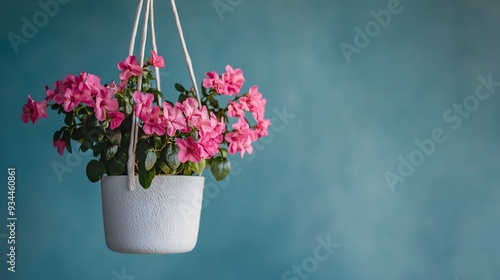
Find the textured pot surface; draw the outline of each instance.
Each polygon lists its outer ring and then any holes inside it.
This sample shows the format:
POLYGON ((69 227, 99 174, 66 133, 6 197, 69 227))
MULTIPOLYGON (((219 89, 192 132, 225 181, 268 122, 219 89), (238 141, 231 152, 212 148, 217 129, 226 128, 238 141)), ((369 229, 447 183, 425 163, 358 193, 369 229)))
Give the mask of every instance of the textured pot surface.
POLYGON ((151 187, 144 190, 138 181, 134 190, 130 191, 127 184, 128 176, 106 176, 101 179, 101 189, 103 208, 103 215, 106 243, 108 248, 116 252, 146 254, 164 254, 190 252, 195 246, 197 241, 204 185, 204 177, 198 176, 159 176, 154 177, 151 187))

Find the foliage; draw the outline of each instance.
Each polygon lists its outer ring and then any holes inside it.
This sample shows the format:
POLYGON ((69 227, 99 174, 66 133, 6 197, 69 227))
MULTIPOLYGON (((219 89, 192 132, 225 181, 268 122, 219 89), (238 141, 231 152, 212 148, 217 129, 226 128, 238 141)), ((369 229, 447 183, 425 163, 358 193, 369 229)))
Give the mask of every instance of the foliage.
POLYGON ((164 66, 163 58, 152 51, 152 56, 141 68, 133 55, 118 64, 120 80, 119 86, 113 82, 108 85, 101 84, 100 78, 92 74, 84 72, 77 76, 70 74, 63 80, 56 81, 53 88, 46 87, 46 98, 40 102, 34 101, 28 94, 28 102, 23 107, 22 120, 27 123, 30 119, 34 125, 38 119, 47 117, 47 107, 65 116, 64 125, 54 133, 53 144, 61 155, 66 151, 72 153, 74 144, 83 152, 91 151, 94 157, 87 165, 86 170, 90 182, 97 182, 105 175, 126 175, 129 150, 133 117, 137 120, 137 141, 135 145, 135 171, 142 186, 147 189, 155 175, 163 174, 174 175, 200 175, 208 167, 216 180, 222 180, 229 174, 231 167, 228 154, 240 153, 241 157, 246 153, 251 154, 253 150, 251 144, 259 138, 266 136, 270 121, 264 118, 266 101, 259 92, 257 86, 252 86, 247 93, 240 94, 244 79, 241 69, 233 69, 230 65, 226 66, 226 72, 220 75, 214 71, 206 73, 206 77, 201 84, 201 97, 199 101, 193 88, 188 89, 177 83, 173 86, 179 95, 175 101, 165 100, 163 93, 154 87, 155 79, 150 68, 164 66), (252 123, 247 119, 250 114, 253 118, 252 123))

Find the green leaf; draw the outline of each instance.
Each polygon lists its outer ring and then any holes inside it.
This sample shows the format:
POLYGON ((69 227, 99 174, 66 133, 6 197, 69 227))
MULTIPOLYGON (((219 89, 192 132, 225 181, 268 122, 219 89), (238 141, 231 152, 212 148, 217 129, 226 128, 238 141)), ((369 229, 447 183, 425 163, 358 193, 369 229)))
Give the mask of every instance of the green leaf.
POLYGON ((110 175, 120 175, 124 173, 126 169, 127 161, 127 156, 123 153, 118 153, 112 161, 108 163, 107 168, 110 173, 110 175))
POLYGON ((55 141, 59 139, 60 139, 62 134, 65 129, 65 127, 62 128, 58 131, 55 132, 53 137, 53 141, 55 141))
POLYGON ((68 112, 65 117, 64 121, 67 126, 71 126, 73 123, 73 112, 71 111, 72 112, 68 112))
POLYGON ((98 134, 98 141, 102 141, 104 139, 105 135, 102 131, 101 133, 98 134))
POLYGON ((74 110, 74 114, 77 115, 78 115, 81 109, 83 108, 82 105, 78 105, 74 110))
POLYGON ((128 153, 128 148, 130 141, 130 133, 125 133, 127 134, 122 134, 122 139, 121 146, 120 148, 126 151, 127 151, 127 155, 128 153))
POLYGON ((225 114, 224 110, 220 110, 215 113, 215 114, 217 118, 217 119, 221 119, 224 118, 224 119, 227 124, 227 118, 224 117, 226 117, 225 114))
POLYGON ((163 152, 165 162, 170 169, 175 170, 179 167, 180 163, 180 161, 178 157, 179 150, 180 150, 178 146, 174 144, 170 144, 164 150, 164 154, 163 152))
POLYGON ((93 156, 96 157, 101 154, 102 149, 106 147, 105 146, 102 142, 96 142, 98 143, 94 146, 93 147, 93 156))
POLYGON ((106 128, 106 135, 110 142, 115 145, 120 145, 121 143, 122 135, 119 129, 116 129, 112 130, 108 128, 107 130, 106 128))
POLYGON ((207 91, 206 93, 206 89, 203 85, 203 82, 201 85, 202 93, 202 95, 206 97, 207 95, 208 97, 207 91))
POLYGON ((147 152, 146 157, 144 163, 144 165, 146 170, 151 170, 154 166, 156 162, 157 156, 155 151, 151 149, 147 152))
POLYGON ((182 174, 185 175, 192 175, 193 171, 192 170, 192 163, 188 161, 186 161, 183 165, 182 174))
POLYGON ((67 126, 66 128, 65 126, 60 139, 65 141, 70 138, 69 131, 67 130, 67 126))
POLYGON ((170 169, 165 162, 160 162, 158 165, 159 168, 166 174, 172 174, 173 170, 170 169))
POLYGON ((132 113, 133 109, 132 105, 130 103, 126 103, 125 106, 127 116, 128 115, 130 115, 132 113))
POLYGON ((180 94, 178 100, 178 102, 182 102, 181 103, 187 99, 188 97, 184 94, 180 94))
POLYGON ((84 152, 88 151, 88 149, 92 148, 92 144, 89 140, 85 139, 81 144, 80 149, 83 153, 84 152))
POLYGON ((175 175, 179 174, 182 174, 183 171, 185 166, 188 162, 184 163, 181 163, 177 169, 173 171, 172 175, 173 174, 175 175))
POLYGON ((217 100, 213 99, 209 101, 211 106, 213 106, 215 108, 219 108, 219 102, 217 100))
POLYGON ((220 148, 220 153, 221 151, 222 158, 227 158, 227 150, 224 148, 220 148))
POLYGON ((60 139, 66 142, 66 148, 69 153, 72 153, 71 141, 70 137, 71 137, 69 130, 65 130, 62 135, 60 139))
POLYGON ((153 136, 154 146, 156 150, 160 150, 162 148, 163 144, 162 138, 156 135, 153 136))
POLYGON ((96 182, 100 180, 103 177, 105 170, 104 164, 102 162, 95 160, 91 160, 87 165, 86 169, 86 173, 88 178, 91 182, 96 182))
POLYGON ((142 84, 142 92, 146 92, 150 89, 151 85, 147 82, 146 82, 142 84))
POLYGON ((146 170, 145 165, 144 167, 141 163, 139 166, 138 175, 139 182, 144 189, 145 189, 149 188, 153 179, 155 175, 155 169, 153 168, 149 170, 146 170))
POLYGON ((126 153, 122 152, 118 153, 117 154, 115 157, 115 160, 119 161, 124 165, 126 166, 128 161, 128 157, 126 153))
POLYGON ((150 68, 144 68, 143 71, 144 76, 143 76, 145 80, 154 80, 154 78, 152 73, 153 72, 148 69, 150 68))
POLYGON ((203 170, 204 170, 206 165, 206 161, 205 159, 201 159, 200 162, 196 163, 192 163, 190 164, 191 168, 192 171, 196 173, 201 174, 203 170))
POLYGON ((138 161, 143 162, 145 159, 149 149, 149 145, 147 140, 143 139, 139 139, 136 146, 136 156, 138 161))
POLYGON ((116 154, 118 150, 118 145, 114 145, 109 147, 105 150, 105 159, 108 161, 112 159, 116 154))
POLYGON ((71 138, 74 140, 81 142, 85 137, 85 135, 83 133, 84 128, 82 127, 80 127, 74 130, 73 131, 71 138))
POLYGON ((70 153, 72 153, 72 150, 71 139, 67 139, 66 142, 66 150, 70 153))
POLYGON ((184 87, 181 85, 177 83, 175 83, 175 89, 180 92, 182 93, 186 91, 184 87))
POLYGON ((211 170, 212 174, 216 180, 217 181, 223 180, 230 172, 231 168, 230 162, 227 158, 219 157, 215 157, 212 161, 211 166, 211 170))
POLYGON ((165 99, 163 93, 159 91, 155 91, 157 92, 157 97, 159 97, 164 100, 165 99))

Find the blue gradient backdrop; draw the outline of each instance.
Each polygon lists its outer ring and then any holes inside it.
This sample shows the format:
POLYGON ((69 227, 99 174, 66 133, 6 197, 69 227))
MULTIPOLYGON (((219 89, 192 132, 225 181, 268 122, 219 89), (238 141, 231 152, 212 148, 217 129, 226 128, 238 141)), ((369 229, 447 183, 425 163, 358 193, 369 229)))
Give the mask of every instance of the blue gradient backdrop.
MULTIPOLYGON (((480 75, 500 81, 500 16, 500 2, 493 0, 401 1, 402 12, 392 15, 390 23, 347 61, 339 46, 343 42, 354 45, 355 26, 364 28, 373 18, 369 11, 387 9, 389 0, 363 1, 245 0, 219 16, 212 1, 178 0, 178 7, 197 77, 200 81, 206 71, 221 70, 227 64, 242 68, 247 80, 245 89, 256 83, 268 100, 268 113, 275 125, 271 138, 262 142, 249 160, 236 158, 242 173, 230 177, 226 187, 215 186, 211 177, 207 178, 208 204, 203 210, 198 245, 192 253, 177 255, 130 255, 114 253, 106 248, 104 240, 99 185, 87 182, 84 163, 78 164, 59 181, 52 167, 53 162, 65 163, 52 146, 52 135, 62 122, 53 112, 34 126, 22 123, 20 117, 28 92, 38 101, 44 97, 44 86, 71 73, 86 71, 97 74, 105 81, 117 78, 116 63, 126 56, 136 1, 94 1, 70 0, 16 52, 6 36, 10 32, 20 35, 24 16, 30 21, 41 8, 36 1, 8 1, 2 4, 0 45, 2 98, 1 105, 1 170, 3 186, 0 190, 0 279, 133 279, 137 280, 176 279, 301 279, 305 276, 284 273, 295 265, 308 267, 307 279, 500 279, 500 184, 500 129, 500 87, 476 107, 457 129, 442 117, 445 112, 474 94, 480 75), (397 174, 400 155, 407 159, 417 147, 414 141, 431 137, 435 128, 442 128, 447 137, 404 182, 397 183, 393 193, 383 175, 387 171, 397 174), (17 253, 16 273, 7 272, 6 210, 7 206, 7 166, 17 169, 17 253), (314 269, 311 259, 321 237, 341 245, 314 269), (282 120, 278 114, 284 110, 295 117, 282 120)), ((173 94, 173 82, 188 84, 189 80, 168 1, 156 1, 156 13, 158 46, 166 61, 163 79, 166 95, 173 94)), ((228 5, 239 2, 220 0, 228 5)))

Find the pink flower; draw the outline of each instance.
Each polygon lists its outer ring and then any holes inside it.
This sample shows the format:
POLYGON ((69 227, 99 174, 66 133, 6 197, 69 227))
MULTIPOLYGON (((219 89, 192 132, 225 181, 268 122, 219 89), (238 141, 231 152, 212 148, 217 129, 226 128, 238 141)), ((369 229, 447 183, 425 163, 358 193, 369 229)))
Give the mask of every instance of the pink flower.
POLYGON ((53 90, 52 90, 47 86, 45 87, 46 91, 46 96, 45 100, 47 101, 51 101, 56 94, 57 93, 53 90))
POLYGON ((256 129, 255 127, 255 132, 259 138, 264 136, 268 136, 268 128, 271 124, 271 121, 268 119, 258 119, 257 122, 256 129))
POLYGON ((198 101, 194 98, 188 97, 190 98, 188 98, 182 102, 182 109, 187 118, 189 118, 194 115, 195 115, 198 110, 198 101))
POLYGON ((162 103, 163 109, 163 115, 166 123, 167 135, 171 137, 175 135, 176 131, 179 130, 183 131, 186 130, 186 120, 180 108, 172 106, 172 105, 166 102, 162 103))
MULTIPOLYGON (((87 106, 92 107, 94 106, 94 100, 93 100, 90 88, 85 84, 84 79, 85 73, 82 73, 82 75, 76 77, 70 74, 65 77, 64 82, 56 81, 56 88, 55 93, 56 93, 53 97, 54 101, 58 104, 62 104, 63 108, 66 112, 70 112, 80 104, 78 103, 83 103, 87 106)), ((50 95, 51 93, 46 92, 46 95, 50 95)))
POLYGON ((128 81, 126 80, 121 80, 119 85, 117 89, 119 91, 124 91, 124 90, 127 85, 128 81))
POLYGON ((112 130, 120 126, 123 121, 125 117, 123 113, 119 111, 110 111, 109 113, 108 111, 108 116, 111 120, 110 125, 110 127, 112 130))
POLYGON ((200 162, 201 158, 200 152, 200 148, 197 143, 196 143, 192 137, 188 137, 186 140, 179 138, 176 139, 176 143, 180 150, 179 149, 178 157, 181 162, 184 163, 188 161, 195 163, 200 162))
POLYGON ((60 94, 54 96, 54 100, 57 104, 61 104, 63 105, 63 109, 67 112, 69 112, 75 108, 80 103, 79 94, 74 92, 72 88, 66 88, 65 91, 60 94))
POLYGON ((82 83, 80 83, 79 88, 81 91, 85 91, 84 87, 83 86, 90 92, 86 93, 92 96, 96 96, 99 92, 104 86, 100 83, 100 79, 98 76, 88 73, 84 72, 80 74, 82 81, 82 83))
POLYGON ((207 159, 212 157, 216 155, 219 151, 220 146, 220 142, 219 142, 214 139, 210 139, 212 140, 200 141, 198 145, 200 149, 200 156, 203 158, 207 159))
POLYGON ((196 126, 198 130, 199 135, 199 139, 198 144, 200 148, 201 153, 201 157, 207 159, 215 155, 219 152, 220 144, 223 140, 223 134, 225 131, 225 123, 222 119, 220 122, 212 111, 209 116, 203 116, 198 122, 196 126))
POLYGON ((106 88, 102 88, 97 95, 96 98, 94 110, 96 119, 100 121, 104 121, 106 118, 106 110, 111 111, 117 110, 118 106, 119 105, 117 100, 112 98, 113 94, 110 90, 106 88))
POLYGON ((152 50, 151 53, 152 53, 151 62, 152 66, 160 68, 164 68, 165 67, 164 58, 162 56, 158 56, 156 52, 157 51, 152 50))
POLYGON ((223 80, 221 80, 217 72, 213 71, 212 72, 208 72, 206 73, 206 77, 203 81, 203 87, 210 89, 210 88, 214 89, 217 93, 227 95, 227 86, 225 85, 223 80))
POLYGON ((145 94, 139 91, 135 91, 133 95, 134 101, 135 102, 134 111, 137 117, 138 117, 142 120, 144 124, 143 129, 146 134, 150 135, 154 133, 160 136, 165 134, 166 121, 158 106, 151 107, 154 99, 154 95, 147 93, 145 94))
POLYGON ((147 111, 143 111, 141 119, 144 122, 143 129, 146 135, 151 135, 155 133, 159 136, 161 136, 165 134, 165 121, 162 114, 161 116, 160 113, 160 109, 158 106, 154 106, 151 110, 147 111))
POLYGON ((206 107, 204 106, 203 106, 201 111, 198 107, 199 106, 198 101, 194 98, 188 98, 182 102, 182 104, 176 105, 177 107, 181 108, 185 116, 189 126, 195 126, 198 121, 202 116, 204 113, 208 118, 208 114, 206 112, 206 107), (203 108, 204 107, 204 111, 203 108))
POLYGON ((68 74, 65 78, 63 84, 64 82, 64 85, 68 86, 72 85, 76 83, 75 76, 72 74, 68 74))
POLYGON ((243 134, 248 136, 252 142, 257 140, 258 138, 256 133, 250 128, 248 123, 245 118, 242 117, 238 119, 238 122, 232 125, 232 128, 236 131, 240 132, 240 134, 243 134))
POLYGON ((243 76, 242 70, 238 68, 239 69, 234 69, 229 65, 227 65, 225 69, 226 69, 226 73, 222 74, 222 79, 224 83, 227 87, 227 95, 237 95, 240 91, 245 79, 243 76))
POLYGON ((62 139, 58 139, 53 142, 53 146, 57 148, 57 152, 61 155, 63 155, 65 147, 66 147, 66 141, 60 140, 62 139))
POLYGON ((132 76, 138 76, 142 74, 142 68, 137 62, 135 56, 132 55, 127 57, 125 61, 120 62, 117 66, 119 70, 123 71, 119 76, 121 80, 127 80, 132 76))
MULTIPOLYGON (((222 135, 226 130, 226 124, 224 120, 224 119, 221 118, 221 119, 214 130, 216 133, 222 136, 222 135)), ((222 139, 219 141, 222 142, 222 139)))
POLYGON ((145 94, 139 91, 135 91, 133 95, 133 98, 135 103, 134 110, 137 117, 142 118, 145 112, 151 111, 150 110, 154 99, 154 95, 147 93, 145 94))
MULTIPOLYGON (((58 80, 54 85, 54 89, 53 91, 46 87, 46 100, 49 101, 53 99, 56 103, 60 105, 62 104, 65 111, 68 112, 74 109, 81 102, 90 107, 94 106, 93 94, 90 87, 85 83, 85 80, 87 75, 85 72, 76 77, 70 73, 65 77, 64 81, 58 80)), ((98 80, 97 76, 92 75, 91 79, 98 80)), ((92 84, 92 86, 98 86, 93 84, 92 84)))
POLYGON ((64 84, 62 80, 59 80, 54 83, 54 88, 55 88, 54 90, 56 94, 60 94, 60 93, 65 91, 66 86, 64 84))
POLYGON ((228 106, 228 111, 227 113, 229 117, 244 117, 245 115, 244 111, 241 104, 237 102, 232 101, 228 101, 229 105, 228 106))
POLYGON ((112 94, 113 95, 114 95, 118 92, 118 88, 114 81, 113 81, 106 87, 112 94))
POLYGON ((196 128, 199 130, 201 139, 202 138, 209 138, 209 139, 217 137, 220 133, 216 130, 218 127, 219 123, 214 113, 212 112, 211 111, 210 117, 206 114, 202 115, 202 119, 201 117, 196 124, 196 128))
POLYGON ((262 119, 264 116, 265 111, 266 99, 263 98, 261 93, 258 91, 258 87, 255 85, 250 88, 248 95, 245 95, 241 97, 240 101, 243 109, 251 112, 253 116, 256 120, 262 119))
POLYGON ((237 131, 232 131, 234 132, 230 132, 225 136, 226 142, 227 140, 229 144, 229 148, 228 150, 230 154, 235 154, 236 152, 240 152, 241 157, 243 158, 245 151, 249 153, 247 154, 252 154, 253 150, 253 148, 251 145, 252 142, 249 136, 245 134, 243 134, 237 131))
POLYGON ((32 123, 35 124, 39 117, 40 118, 46 118, 47 116, 46 105, 47 101, 45 100, 41 102, 38 102, 34 101, 28 94, 27 103, 23 107, 22 121, 26 123, 31 119, 32 123))
POLYGON ((253 149, 251 145, 252 141, 257 141, 257 135, 254 131, 250 129, 249 125, 243 117, 239 118, 237 123, 232 126, 234 130, 226 134, 225 139, 229 144, 229 148, 228 150, 230 154, 234 154, 239 151, 242 158, 244 155, 245 151, 252 155, 253 149))
MULTIPOLYGON (((93 92, 85 82, 81 81, 79 81, 77 85, 78 86, 74 86, 76 93, 77 95, 78 93, 78 98, 82 104, 83 103, 89 107, 93 107, 95 103, 93 97, 97 95, 98 92, 93 92)), ((94 87, 94 90, 99 90, 105 87, 102 87, 98 89, 94 87)))

